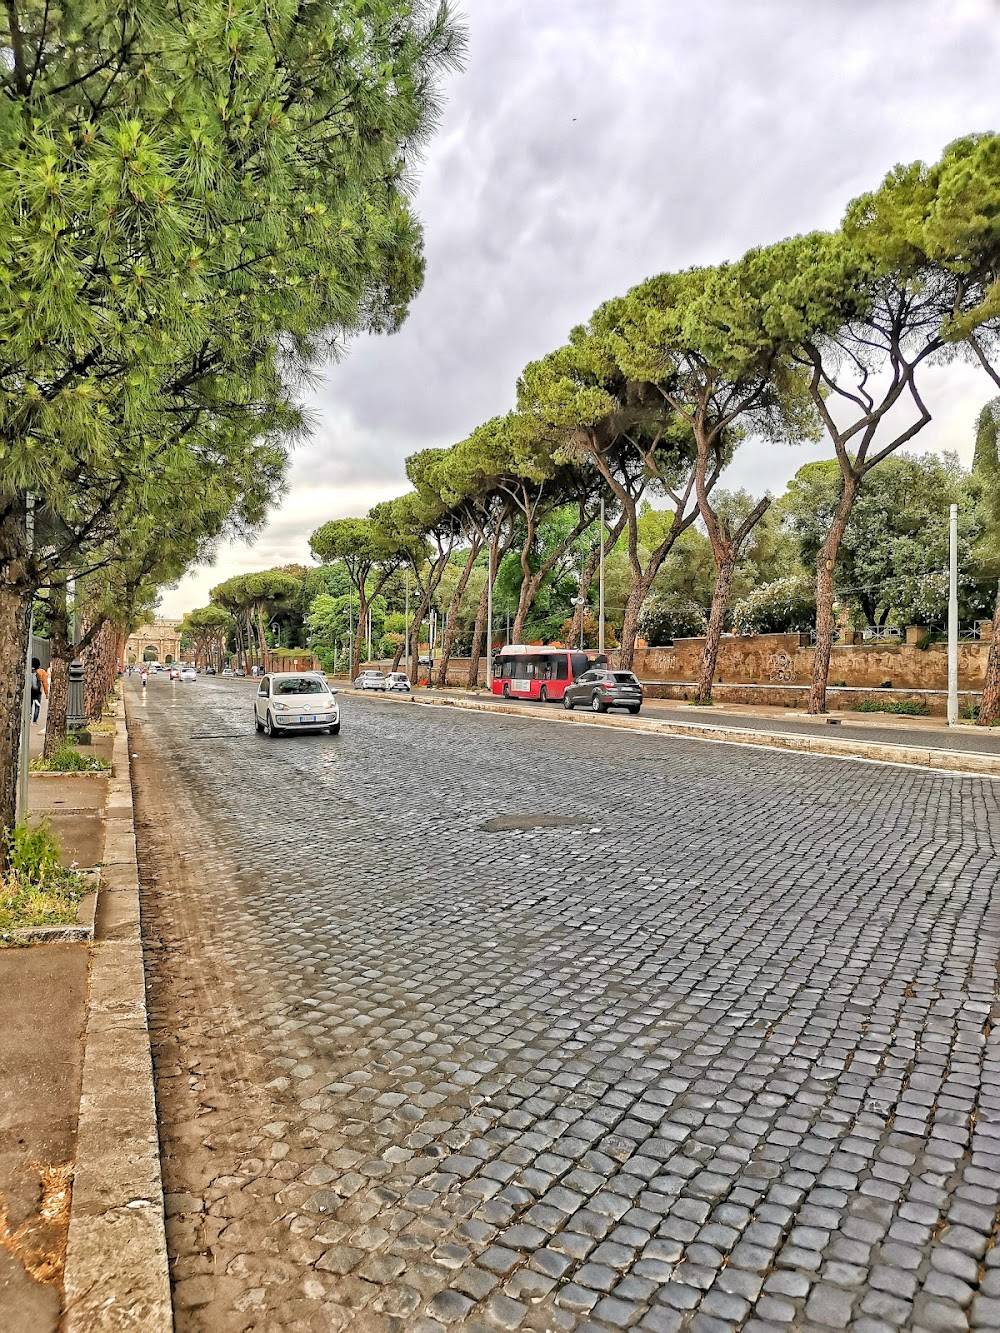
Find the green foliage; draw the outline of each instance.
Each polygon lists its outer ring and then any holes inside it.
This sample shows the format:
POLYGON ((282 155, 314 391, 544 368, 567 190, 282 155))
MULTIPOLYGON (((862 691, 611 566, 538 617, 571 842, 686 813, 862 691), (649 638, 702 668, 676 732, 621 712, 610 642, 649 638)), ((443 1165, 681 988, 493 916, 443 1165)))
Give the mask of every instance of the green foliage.
POLYGON ((679 638, 697 637, 705 634, 707 629, 707 619, 703 608, 691 600, 676 594, 651 597, 644 605, 639 618, 638 631, 651 647, 661 646, 679 638))
POLYGON ((928 706, 924 701, 914 700, 893 701, 874 699, 867 699, 858 704, 857 711, 865 713, 887 713, 914 716, 930 716, 930 711, 928 706))
MULTIPOLYGON (((863 480, 839 548, 835 570, 836 596, 858 607, 863 624, 940 624, 946 612, 949 503, 959 503, 960 541, 960 614, 964 621, 983 614, 992 594, 993 574, 982 558, 981 538, 985 517, 981 505, 982 483, 965 472, 954 454, 913 456, 904 454, 887 458, 863 480)), ((841 494, 842 480, 836 461, 811 463, 799 470, 776 507, 799 544, 802 561, 812 567, 841 494)))
POLYGON ((794 575, 756 588, 733 607, 732 619, 735 632, 743 635, 802 631, 808 630, 815 622, 816 607, 815 588, 811 579, 801 575, 794 575))

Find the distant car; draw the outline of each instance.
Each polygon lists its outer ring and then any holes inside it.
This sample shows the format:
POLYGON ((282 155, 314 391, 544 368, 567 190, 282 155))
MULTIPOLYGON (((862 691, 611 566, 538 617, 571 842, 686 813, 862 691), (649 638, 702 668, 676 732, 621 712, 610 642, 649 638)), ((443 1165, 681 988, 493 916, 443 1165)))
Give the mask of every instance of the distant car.
POLYGON ((566 688, 563 700, 564 709, 571 710, 579 705, 589 706, 594 713, 605 713, 611 708, 625 708, 633 715, 639 714, 644 698, 643 688, 638 678, 630 671, 613 671, 602 667, 585 672, 566 688))
POLYGON ((241 668, 237 668, 234 673, 236 677, 245 678, 246 674, 245 669, 241 668))
POLYGON ((181 674, 180 669, 174 666, 171 666, 168 671, 168 678, 172 681, 178 680, 181 674))
POLYGON ((180 672, 180 679, 183 681, 193 681, 197 679, 197 673, 196 669, 190 666, 184 666, 180 672))
POLYGON ((215 676, 218 672, 214 666, 208 666, 205 670, 205 675, 215 676))
POLYGON ((408 676, 405 672, 396 671, 386 674, 384 688, 389 691, 412 692, 412 686, 408 676))
POLYGON ((272 737, 295 731, 327 730, 332 736, 340 732, 341 719, 335 693, 318 672, 284 672, 265 675, 260 682, 254 698, 254 718, 256 731, 265 732, 272 737))
POLYGON ((383 690, 387 688, 387 678, 381 670, 364 670, 354 681, 354 687, 364 690, 368 689, 383 690))
POLYGON ((227 667, 223 669, 222 674, 225 677, 232 677, 236 674, 231 667, 227 667))

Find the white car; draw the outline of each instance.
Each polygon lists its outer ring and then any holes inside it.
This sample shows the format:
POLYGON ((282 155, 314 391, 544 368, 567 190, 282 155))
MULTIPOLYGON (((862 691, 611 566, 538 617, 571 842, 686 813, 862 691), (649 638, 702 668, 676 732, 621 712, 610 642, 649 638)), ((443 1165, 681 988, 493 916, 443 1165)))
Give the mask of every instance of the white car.
POLYGON ((256 730, 275 737, 293 731, 310 731, 325 730, 334 735, 340 732, 340 712, 335 695, 320 672, 284 672, 267 674, 260 681, 254 700, 254 718, 256 730))
POLYGON ((193 681, 197 679, 197 672, 195 668, 187 666, 180 669, 180 681, 193 681))
POLYGON ((222 672, 222 677, 234 677, 235 673, 231 667, 225 667, 222 672))
POLYGON ((386 674, 384 688, 388 691, 412 692, 412 688, 410 680, 405 672, 396 671, 386 674))
POLYGON ((386 677, 381 670, 370 669, 363 671, 354 681, 354 688, 382 690, 386 688, 386 677))

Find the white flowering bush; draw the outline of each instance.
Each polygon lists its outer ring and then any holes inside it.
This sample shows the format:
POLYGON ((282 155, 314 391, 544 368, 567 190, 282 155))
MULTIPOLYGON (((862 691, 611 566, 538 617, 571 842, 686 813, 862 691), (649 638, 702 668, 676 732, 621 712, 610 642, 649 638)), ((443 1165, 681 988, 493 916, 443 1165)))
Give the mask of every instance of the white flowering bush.
POLYGON ((707 620, 704 610, 695 602, 675 594, 650 598, 644 605, 639 617, 638 628, 641 635, 651 647, 661 646, 677 638, 697 637, 706 634, 707 620))
POLYGON ((815 624, 816 608, 815 587, 811 579, 798 575, 785 578, 756 588, 733 606, 732 619, 734 631, 742 635, 802 631, 810 629, 815 624))

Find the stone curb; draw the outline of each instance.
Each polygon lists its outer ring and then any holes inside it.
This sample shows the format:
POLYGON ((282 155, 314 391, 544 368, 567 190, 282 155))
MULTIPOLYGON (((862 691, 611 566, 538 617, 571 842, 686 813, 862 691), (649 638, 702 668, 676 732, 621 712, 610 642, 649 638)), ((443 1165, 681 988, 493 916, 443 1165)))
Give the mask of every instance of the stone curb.
POLYGON ((99 937, 93 946, 76 1157, 64 1283, 63 1333, 123 1332, 170 1333, 173 1327, 155 1099, 147 1018, 127 731, 123 703, 116 704, 117 729, 107 798, 99 937))
MULTIPOLYGON (((761 732, 718 725, 582 714, 577 710, 544 711, 506 704, 467 699, 401 696, 395 702, 414 702, 422 706, 456 708, 489 713, 498 713, 555 723, 610 727, 719 743, 779 749, 845 759, 864 760, 968 775, 1000 778, 1000 756, 974 752, 900 745, 883 742, 850 741, 789 732, 761 732)), ((358 695, 373 693, 345 688, 340 693, 358 695)), ((380 691, 378 698, 394 697, 380 691)))

